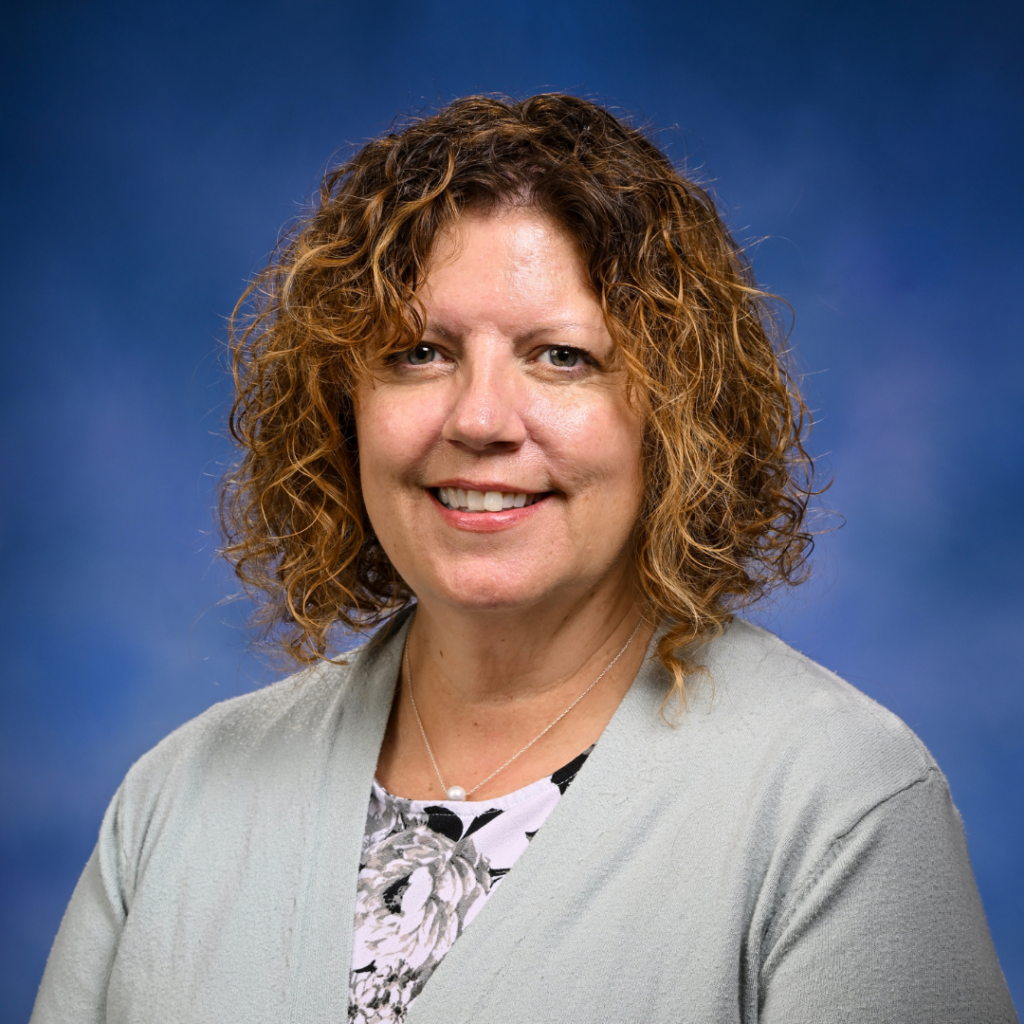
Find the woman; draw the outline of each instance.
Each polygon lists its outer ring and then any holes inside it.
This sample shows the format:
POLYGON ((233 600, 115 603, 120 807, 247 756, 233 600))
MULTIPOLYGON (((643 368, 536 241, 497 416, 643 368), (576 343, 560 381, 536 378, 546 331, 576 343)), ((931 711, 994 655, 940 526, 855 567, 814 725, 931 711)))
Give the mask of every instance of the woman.
POLYGON ((262 604, 262 624, 310 669, 265 690, 222 704, 183 727, 133 767, 113 802, 54 945, 34 1016, 35 1021, 333 1021, 493 1021, 1007 1021, 1015 1019, 972 878, 960 823, 937 765, 902 722, 729 610, 797 577, 810 540, 803 524, 811 466, 802 446, 805 411, 773 340, 764 298, 705 192, 683 179, 644 137, 588 101, 541 95, 517 104, 472 97, 369 145, 325 180, 318 203, 248 293, 254 304, 234 346, 238 395, 231 426, 244 454, 224 493, 225 552, 262 604), (328 660, 333 633, 380 625, 372 640, 343 660, 328 660))

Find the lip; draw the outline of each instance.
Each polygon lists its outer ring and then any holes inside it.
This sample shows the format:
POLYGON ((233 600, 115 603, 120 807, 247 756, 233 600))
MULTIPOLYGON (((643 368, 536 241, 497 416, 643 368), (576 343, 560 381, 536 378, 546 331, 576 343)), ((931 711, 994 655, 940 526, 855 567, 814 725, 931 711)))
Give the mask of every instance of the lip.
MULTIPOLYGON (((489 533, 503 531, 520 525, 532 518, 546 504, 550 492, 521 491, 517 493, 538 494, 545 494, 531 505, 494 512, 472 512, 449 509, 441 503, 434 492, 435 488, 429 488, 427 492, 435 509, 446 524, 462 531, 474 533, 489 533)), ((465 482, 439 484, 438 487, 460 487, 477 490, 500 490, 499 486, 488 485, 484 488, 477 484, 467 487, 465 482)))
POLYGON ((483 492, 492 491, 499 491, 503 493, 524 493, 528 495, 547 494, 547 491, 535 491, 529 488, 510 485, 506 482, 476 482, 467 480, 463 478, 452 478, 428 485, 427 489, 433 491, 443 487, 460 488, 464 490, 475 490, 483 492))

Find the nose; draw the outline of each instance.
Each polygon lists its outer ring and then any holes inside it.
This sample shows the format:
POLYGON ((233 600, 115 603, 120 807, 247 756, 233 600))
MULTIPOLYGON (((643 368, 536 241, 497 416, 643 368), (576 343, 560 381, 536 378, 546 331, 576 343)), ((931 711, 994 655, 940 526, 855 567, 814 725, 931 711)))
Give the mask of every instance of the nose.
POLYGON ((496 340, 467 345, 465 357, 454 374, 455 397, 441 433, 445 440, 475 452, 515 450, 525 442, 527 434, 521 406, 525 398, 518 377, 515 359, 504 344, 496 340))

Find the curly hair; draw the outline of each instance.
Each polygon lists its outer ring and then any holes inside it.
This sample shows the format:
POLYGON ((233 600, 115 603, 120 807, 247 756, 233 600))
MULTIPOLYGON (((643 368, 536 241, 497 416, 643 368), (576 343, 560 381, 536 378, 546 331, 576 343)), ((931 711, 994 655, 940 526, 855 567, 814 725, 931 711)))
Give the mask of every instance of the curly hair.
POLYGON ((657 651, 681 694, 693 644, 720 632, 733 610, 762 596, 776 584, 799 582, 813 541, 805 522, 814 466, 803 444, 811 420, 790 372, 770 296, 758 289, 744 253, 729 234, 708 192, 680 174, 646 135, 592 102, 567 95, 543 94, 516 103, 486 96, 466 97, 369 143, 324 178, 312 209, 282 237, 266 269, 256 276, 232 313, 230 343, 237 392, 228 425, 243 455, 222 482, 220 511, 225 555, 257 605, 254 621, 300 663, 326 657, 334 630, 366 630, 410 604, 414 598, 378 542, 361 497, 352 394, 378 358, 416 345, 423 328, 414 299, 439 231, 468 209, 526 202, 552 217, 573 238, 626 371, 627 393, 642 421, 643 500, 631 543, 636 583, 647 615, 670 623, 657 651))

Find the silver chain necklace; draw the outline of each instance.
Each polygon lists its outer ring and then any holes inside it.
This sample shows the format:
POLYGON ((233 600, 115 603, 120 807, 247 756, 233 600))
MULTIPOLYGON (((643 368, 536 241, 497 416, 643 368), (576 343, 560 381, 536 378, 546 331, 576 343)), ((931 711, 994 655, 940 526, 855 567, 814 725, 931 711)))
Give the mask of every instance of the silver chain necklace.
POLYGON ((623 647, 594 681, 539 734, 492 773, 468 791, 459 785, 446 786, 425 731, 414 697, 411 672, 408 656, 408 641, 404 647, 403 658, 409 685, 410 699, 416 720, 426 749, 442 789, 449 801, 464 801, 510 765, 544 736, 580 703, 583 699, 612 668, 627 650, 638 632, 643 621, 642 617, 623 647))

